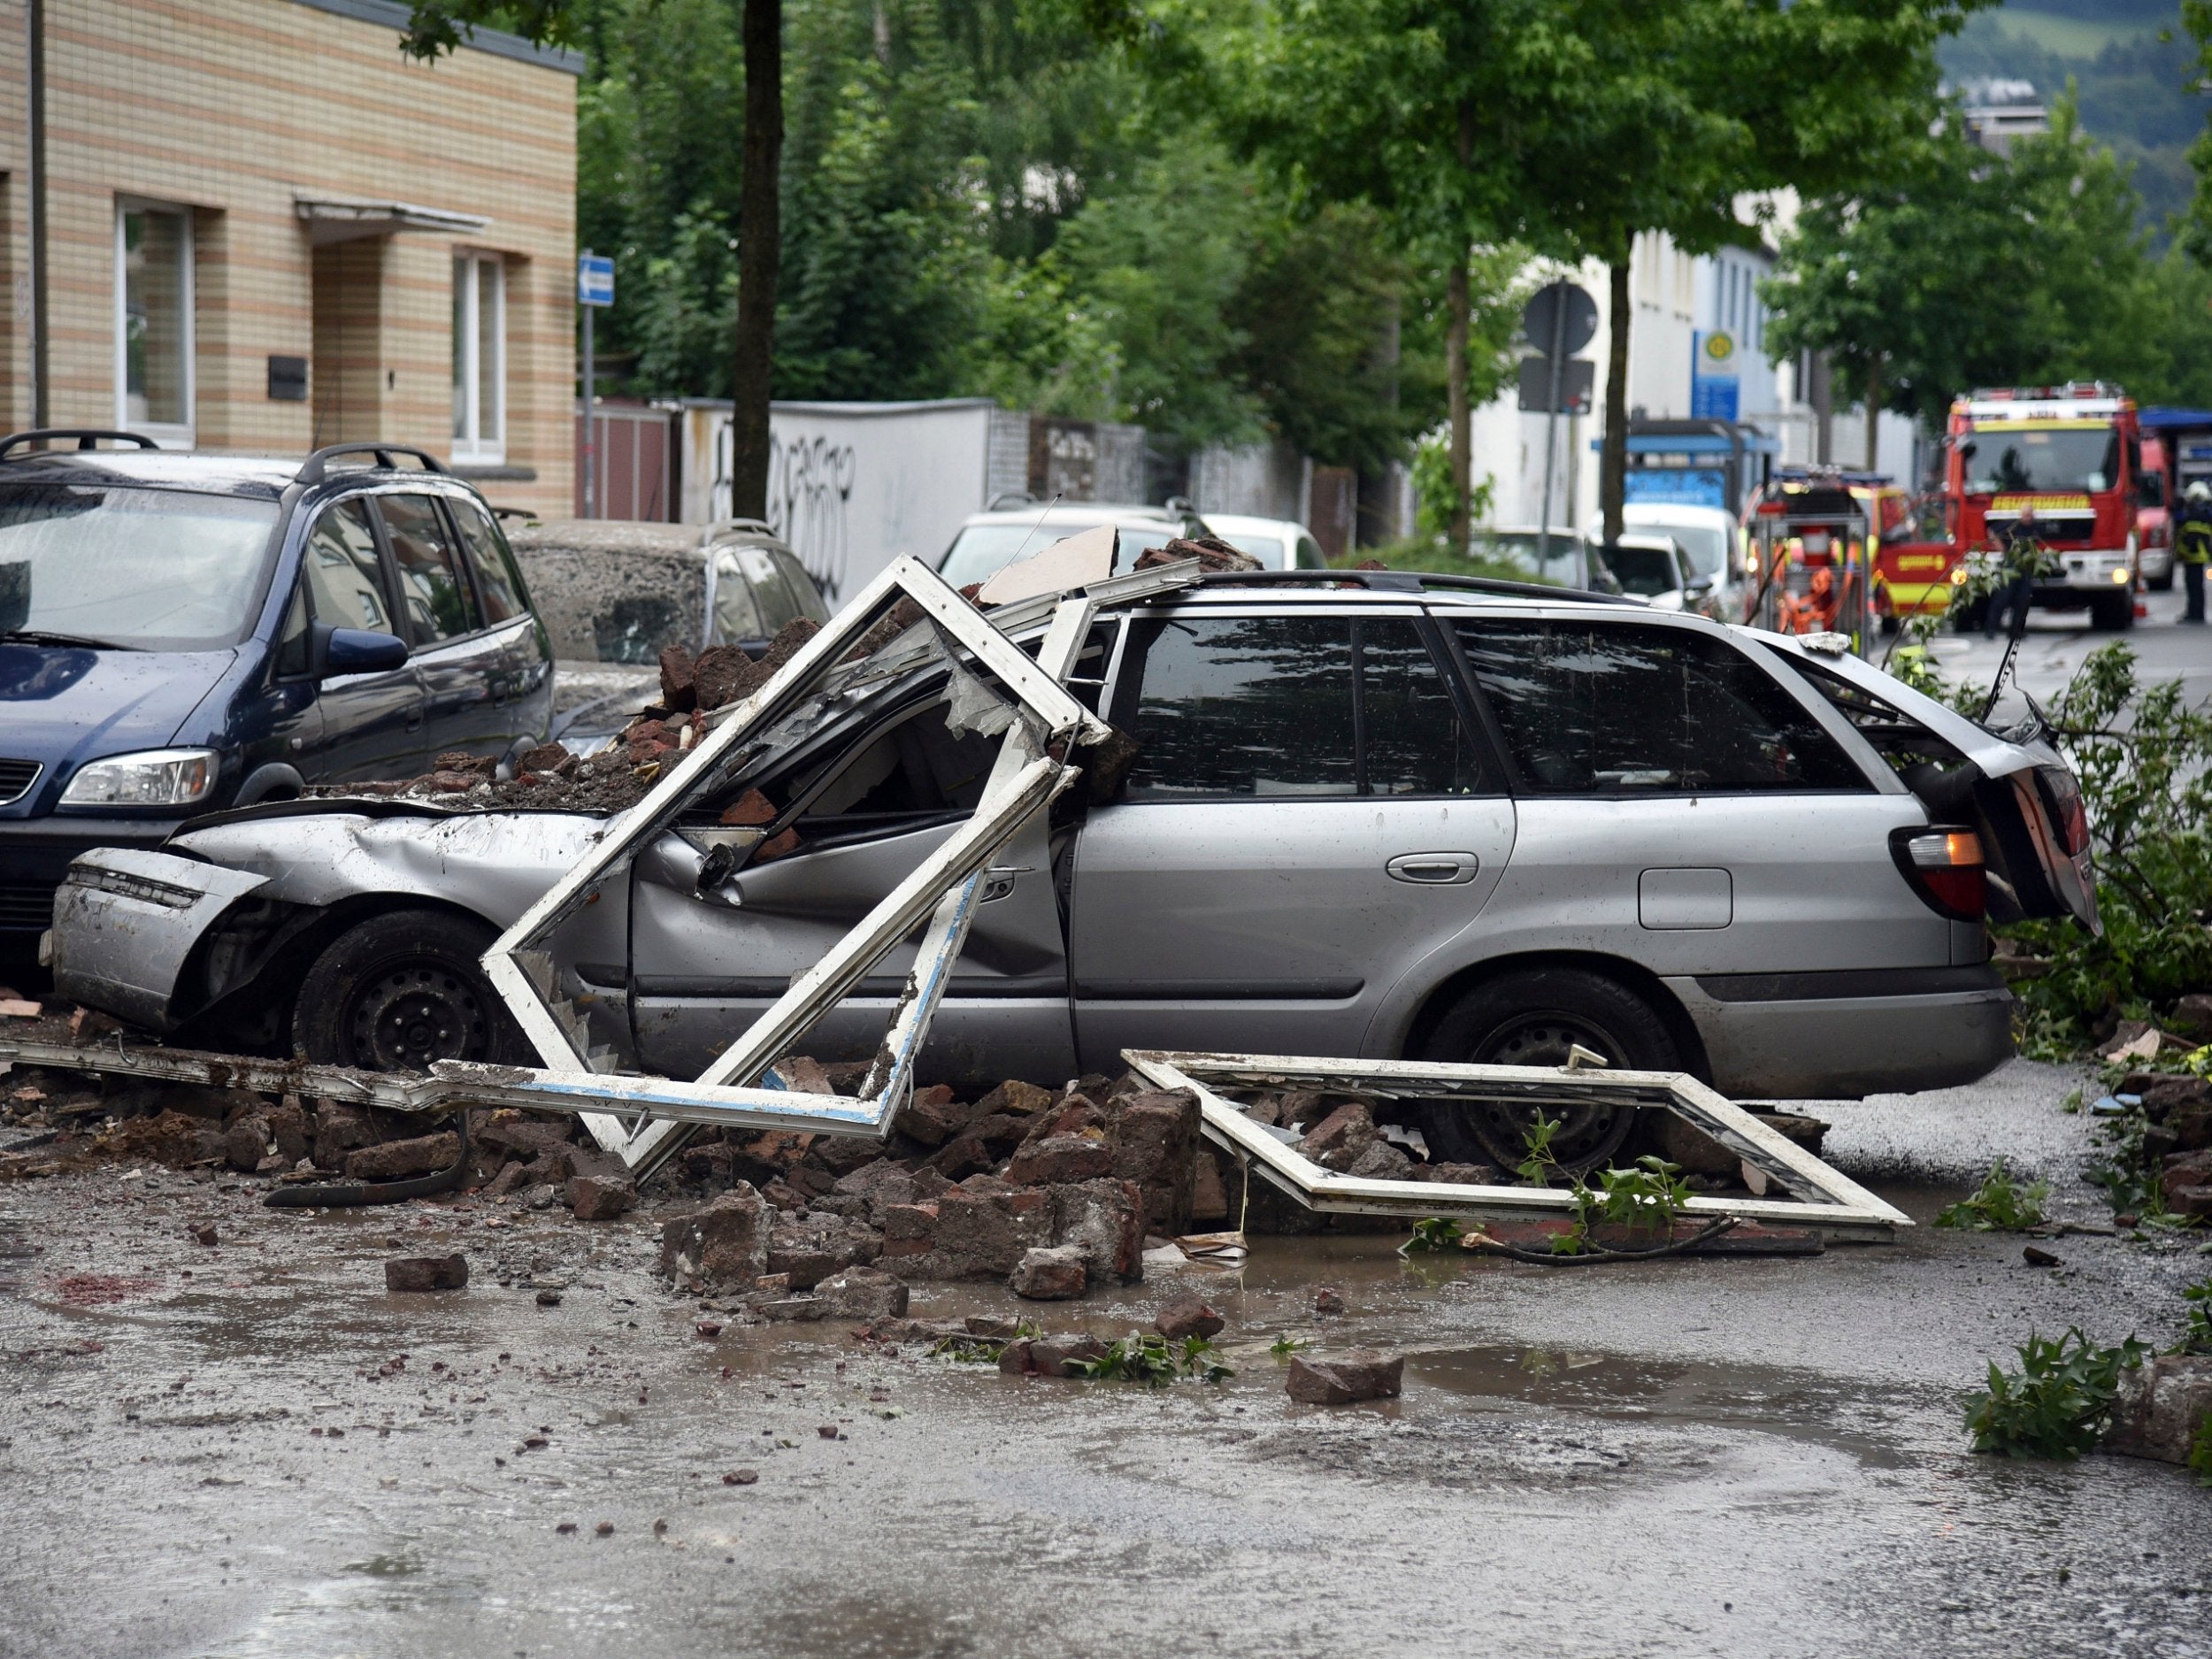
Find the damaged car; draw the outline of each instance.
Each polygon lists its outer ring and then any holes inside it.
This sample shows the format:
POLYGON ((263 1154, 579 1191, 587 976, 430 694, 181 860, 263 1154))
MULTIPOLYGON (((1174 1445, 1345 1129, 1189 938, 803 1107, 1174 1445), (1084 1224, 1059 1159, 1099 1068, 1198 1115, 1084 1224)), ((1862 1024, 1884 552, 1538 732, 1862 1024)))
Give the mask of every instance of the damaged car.
MULTIPOLYGON (((1825 1098, 1950 1086, 1984 1075, 2010 1054, 2010 997, 1991 962, 1986 921, 2063 914, 2096 926, 2087 827, 2074 780, 2041 730, 1988 731, 1856 658, 1831 636, 1785 638, 1589 595, 1389 572, 1218 573, 1098 610, 1065 683, 1118 736, 1082 757, 1086 777, 1025 821, 983 872, 972 928, 926 1038, 926 1067, 945 1080, 1065 1076, 1110 1068, 1125 1048, 1561 1065, 1580 1050, 1632 1071, 1687 1071, 1733 1097, 1825 1098)), ((620 818, 393 797, 307 803, 216 816, 165 848, 81 858, 58 901, 50 948, 58 989, 180 1041, 414 1071, 443 1058, 526 1061, 530 1052, 479 960, 620 818)), ((936 649, 849 680, 698 780, 679 813, 550 937, 544 972, 612 1068, 694 1078, 976 810, 1009 716, 959 652, 936 649)), ((907 985, 910 941, 812 1027, 808 1053, 866 1058, 907 985)), ((1565 1128, 1557 1150, 1578 1160, 1617 1147, 1631 1113, 1595 1108, 1565 1128)), ((1437 1122, 1447 1156, 1497 1156, 1503 1128, 1477 1112, 1437 1122)), ((1042 612, 1010 606, 1006 632, 1034 648, 1042 612)))

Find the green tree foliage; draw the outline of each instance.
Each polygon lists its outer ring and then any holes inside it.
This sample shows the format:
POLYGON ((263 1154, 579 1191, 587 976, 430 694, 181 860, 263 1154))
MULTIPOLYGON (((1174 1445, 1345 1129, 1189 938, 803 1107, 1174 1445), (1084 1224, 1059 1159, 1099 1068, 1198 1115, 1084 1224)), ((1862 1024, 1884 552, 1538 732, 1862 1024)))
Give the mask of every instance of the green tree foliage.
POLYGON ((2212 394, 2212 327, 2205 273, 2182 254, 2155 257, 2139 222, 2140 202, 2124 165, 2084 132, 2070 100, 2058 100, 2048 135, 2016 140, 2008 159, 1971 144, 1954 111, 1884 188, 1811 202, 1783 243, 1777 274, 1762 289, 1775 314, 1768 334, 1774 352, 1825 351, 1847 385, 1862 386, 1878 365, 1886 406, 1939 426, 1955 396, 1978 385, 2038 384, 2085 377, 2118 380, 2144 402, 2192 402, 2212 394))

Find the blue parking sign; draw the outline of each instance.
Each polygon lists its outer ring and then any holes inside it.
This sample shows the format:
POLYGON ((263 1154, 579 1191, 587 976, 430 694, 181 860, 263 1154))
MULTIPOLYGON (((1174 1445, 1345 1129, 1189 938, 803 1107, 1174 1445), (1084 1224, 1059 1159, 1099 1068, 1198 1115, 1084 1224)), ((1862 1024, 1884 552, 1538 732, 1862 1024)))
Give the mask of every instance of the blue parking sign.
POLYGON ((582 305, 605 307, 614 303, 614 260, 610 257, 586 254, 579 257, 577 302, 582 305))

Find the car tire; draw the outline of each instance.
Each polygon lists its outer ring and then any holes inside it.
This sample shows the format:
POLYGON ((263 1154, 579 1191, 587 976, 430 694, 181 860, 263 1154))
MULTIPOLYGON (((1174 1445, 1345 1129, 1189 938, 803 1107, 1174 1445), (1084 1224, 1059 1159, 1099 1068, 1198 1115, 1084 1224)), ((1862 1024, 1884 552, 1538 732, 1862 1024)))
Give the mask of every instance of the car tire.
MULTIPOLYGON (((1624 1070, 1674 1071, 1683 1069, 1679 1051, 1664 1021, 1643 999, 1614 979, 1586 970, 1555 966, 1502 975, 1478 985, 1450 1006, 1422 1045, 1422 1057, 1456 1063, 1553 1065, 1566 1064, 1571 1045, 1580 1045, 1624 1070)), ((1509 1171, 1526 1156, 1524 1137, 1536 1110, 1507 1105, 1439 1105, 1432 1109, 1425 1138, 1443 1162, 1488 1162, 1509 1171)), ((1562 1170, 1578 1175, 1604 1164, 1617 1150, 1635 1123, 1632 1105, 1565 1106, 1551 1146, 1554 1158, 1562 1170)))
POLYGON ((2090 601, 2092 629, 2101 632, 2122 632, 2131 628, 2134 616, 2134 599, 2131 589, 2119 593, 2094 595, 2090 601))
POLYGON ((1901 631, 1901 619, 1897 615, 1885 614, 1878 617, 1878 631, 1883 637, 1893 637, 1901 631))
POLYGON ((494 930, 472 918, 442 910, 410 909, 380 913, 342 932, 317 957, 302 983, 292 1025, 295 1046, 310 1062, 388 1071, 425 1071, 437 1059, 457 1059, 498 1064, 528 1063, 530 1056, 521 1034, 479 964, 495 936, 494 930))
POLYGON ((2176 580, 2176 568, 2170 563, 2162 574, 2156 576, 2146 576, 2145 580, 2147 588, 2151 591, 2168 592, 2173 589, 2176 580))

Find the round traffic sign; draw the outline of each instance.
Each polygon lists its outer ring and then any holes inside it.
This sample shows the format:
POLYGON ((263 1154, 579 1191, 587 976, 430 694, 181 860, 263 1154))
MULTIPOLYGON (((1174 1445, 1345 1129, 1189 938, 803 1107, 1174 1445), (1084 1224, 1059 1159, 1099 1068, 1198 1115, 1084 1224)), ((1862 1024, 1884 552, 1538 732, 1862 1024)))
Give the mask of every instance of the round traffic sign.
POLYGON ((1594 338, 1599 317, 1595 302, 1586 291, 1563 279, 1548 284, 1530 297, 1525 308, 1521 325, 1526 340, 1540 352, 1548 354, 1554 349, 1554 326, 1562 329, 1556 346, 1563 356, 1578 352, 1594 338))

